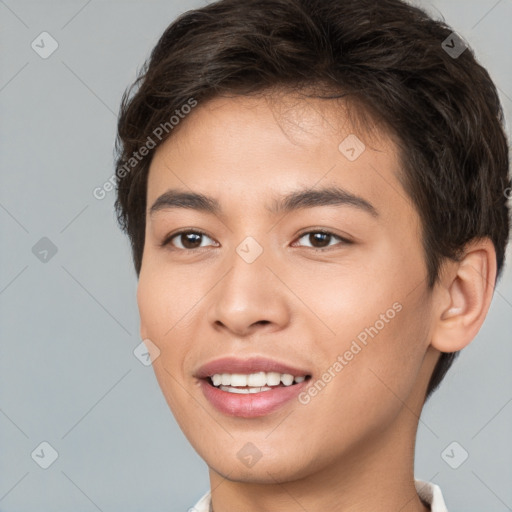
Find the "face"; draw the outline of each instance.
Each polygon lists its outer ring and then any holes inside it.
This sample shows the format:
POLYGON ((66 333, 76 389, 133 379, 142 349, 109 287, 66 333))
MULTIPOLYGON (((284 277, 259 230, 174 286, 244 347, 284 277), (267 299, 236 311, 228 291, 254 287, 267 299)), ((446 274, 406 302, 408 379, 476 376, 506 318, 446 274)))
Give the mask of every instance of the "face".
POLYGON ((399 166, 395 145, 383 135, 370 137, 354 129, 341 106, 332 100, 295 100, 287 96, 271 103, 264 98, 216 99, 196 108, 154 155, 148 176, 146 237, 138 290, 142 338, 157 348, 153 367, 165 398, 187 438, 212 470, 233 480, 259 482, 285 481, 303 477, 354 456, 362 446, 376 445, 404 414, 404 401, 426 386, 425 357, 428 347, 431 298, 428 292, 419 218, 396 177, 399 166))

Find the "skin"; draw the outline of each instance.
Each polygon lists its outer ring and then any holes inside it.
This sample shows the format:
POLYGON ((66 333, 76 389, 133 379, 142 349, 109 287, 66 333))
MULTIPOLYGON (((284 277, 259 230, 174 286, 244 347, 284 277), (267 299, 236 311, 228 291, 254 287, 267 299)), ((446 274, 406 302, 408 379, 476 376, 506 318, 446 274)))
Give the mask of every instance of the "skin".
POLYGON ((415 436, 428 382, 441 351, 458 351, 472 340, 482 324, 491 301, 496 272, 493 244, 486 239, 471 243, 461 263, 447 262, 436 287, 429 291, 421 237, 420 218, 397 179, 398 160, 396 147, 383 131, 370 134, 351 124, 344 108, 332 100, 299 99, 286 94, 270 101, 264 97, 218 98, 197 107, 155 153, 148 177, 146 238, 137 295, 143 339, 149 339, 161 351, 152 366, 174 416, 193 447, 208 464, 214 512, 245 511, 427 511, 415 492, 413 470, 415 436), (247 419, 222 414, 206 400, 194 375, 202 364, 227 355, 264 357, 308 369, 314 382, 347 350, 360 332, 373 325, 396 301, 403 307, 307 405, 294 400, 267 416, 247 419), (300 188, 314 189, 335 184, 373 204, 378 216, 349 205, 318 206, 276 215, 264 208, 273 198, 300 188), (224 213, 217 215, 185 208, 168 208, 148 213, 157 198, 170 188, 203 193, 218 199, 224 213), (357 134, 367 147, 355 161, 349 161, 337 147, 350 134, 357 134), (250 265, 235 250, 248 235, 255 239, 264 252, 250 265), (183 228, 207 233, 199 241, 200 249, 188 249, 183 235, 162 246, 168 236, 183 228), (262 457, 248 469, 236 455, 248 441, 257 447, 262 457), (316 233, 319 227, 336 235, 319 242, 304 233, 316 233), (335 236, 347 237, 353 243, 344 243, 335 236))

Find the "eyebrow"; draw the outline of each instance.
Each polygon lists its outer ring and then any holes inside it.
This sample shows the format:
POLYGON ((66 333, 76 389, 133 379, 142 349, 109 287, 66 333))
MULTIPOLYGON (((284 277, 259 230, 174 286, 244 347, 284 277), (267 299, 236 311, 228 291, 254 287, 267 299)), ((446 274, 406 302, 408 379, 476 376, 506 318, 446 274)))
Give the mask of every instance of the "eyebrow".
MULTIPOLYGON (((270 205, 266 206, 267 211, 275 215, 301 209, 325 206, 351 206, 367 213, 374 217, 378 217, 379 213, 369 201, 337 186, 332 186, 320 189, 303 189, 292 192, 284 196, 273 199, 270 205)), ((215 215, 222 215, 222 209, 219 202, 215 198, 199 193, 187 192, 176 189, 170 189, 156 199, 149 211, 150 215, 162 210, 178 208, 192 209, 215 215)))

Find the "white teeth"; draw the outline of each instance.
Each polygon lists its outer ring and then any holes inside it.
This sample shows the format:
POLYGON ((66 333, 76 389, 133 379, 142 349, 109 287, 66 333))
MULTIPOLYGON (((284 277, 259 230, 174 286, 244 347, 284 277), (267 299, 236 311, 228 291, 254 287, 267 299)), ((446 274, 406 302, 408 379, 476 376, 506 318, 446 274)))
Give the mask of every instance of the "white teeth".
POLYGON ((241 374, 232 374, 231 376, 231 380, 230 382, 231 386, 243 387, 247 386, 247 375, 241 374))
POLYGON ((247 385, 253 387, 261 387, 266 385, 267 384, 267 380, 265 372, 258 372, 260 373, 256 373, 248 375, 247 380, 247 385))
MULTIPOLYGON (((281 374, 277 372, 259 372, 248 374, 230 374, 226 373, 218 374, 214 374, 211 378, 213 385, 217 387, 242 388, 250 389, 248 392, 254 393, 259 391, 252 391, 252 389, 262 389, 269 386, 279 386, 281 383, 285 386, 289 386, 294 383, 300 383, 305 380, 306 376, 299 376, 295 377, 290 374, 281 374)), ((232 391, 234 392, 246 392, 246 389, 242 390, 232 391)))
POLYGON ((276 386, 280 384, 281 378, 281 374, 276 372, 270 372, 266 374, 267 376, 267 385, 272 386, 276 386))
POLYGON ((282 374, 281 377, 281 382, 286 386, 290 386, 293 382, 294 378, 293 375, 289 374, 282 374))
POLYGON ((241 394, 258 393, 264 391, 269 391, 273 388, 269 387, 254 387, 248 388, 250 387, 241 388, 226 386, 220 386, 220 390, 234 393, 241 394))

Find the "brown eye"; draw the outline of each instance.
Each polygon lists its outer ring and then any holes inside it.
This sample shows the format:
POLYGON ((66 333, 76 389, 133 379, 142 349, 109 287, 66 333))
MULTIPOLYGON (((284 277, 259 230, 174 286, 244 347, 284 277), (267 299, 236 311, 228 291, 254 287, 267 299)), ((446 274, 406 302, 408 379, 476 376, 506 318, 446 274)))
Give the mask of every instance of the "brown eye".
POLYGON ((311 231, 302 234, 298 240, 306 239, 309 243, 311 248, 321 250, 328 247, 339 244, 330 243, 335 239, 341 242, 341 244, 347 244, 351 243, 350 241, 332 233, 325 231, 311 231))
POLYGON ((332 237, 332 235, 324 233, 312 233, 308 235, 308 240, 314 247, 318 248, 318 247, 322 248, 328 246, 330 241, 332 237))
POLYGON ((171 245, 179 249, 188 250, 192 250, 197 249, 205 246, 201 244, 205 238, 212 240, 204 233, 196 231, 182 231, 171 236, 164 241, 163 245, 171 245))

